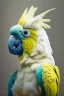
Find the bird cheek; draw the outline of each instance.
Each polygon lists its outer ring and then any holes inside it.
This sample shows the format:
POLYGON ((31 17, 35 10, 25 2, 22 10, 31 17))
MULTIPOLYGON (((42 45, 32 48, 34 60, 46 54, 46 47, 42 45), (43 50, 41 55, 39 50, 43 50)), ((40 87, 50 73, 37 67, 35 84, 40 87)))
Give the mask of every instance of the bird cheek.
POLYGON ((32 38, 29 38, 22 40, 22 45, 24 52, 29 53, 31 53, 33 50, 35 46, 35 42, 32 38))

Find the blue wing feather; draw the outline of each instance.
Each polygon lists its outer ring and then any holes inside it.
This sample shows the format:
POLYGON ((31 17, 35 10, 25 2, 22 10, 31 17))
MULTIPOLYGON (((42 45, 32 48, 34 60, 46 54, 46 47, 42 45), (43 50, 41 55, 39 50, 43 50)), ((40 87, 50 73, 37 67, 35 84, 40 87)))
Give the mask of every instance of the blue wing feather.
POLYGON ((10 77, 8 83, 8 96, 13 96, 12 93, 11 89, 15 81, 14 77, 15 78, 17 74, 17 71, 13 73, 10 77))
POLYGON ((45 93, 45 92, 42 79, 42 73, 43 69, 42 71, 42 66, 39 66, 36 71, 36 73, 38 84, 41 88, 42 92, 42 96, 46 96, 45 93))

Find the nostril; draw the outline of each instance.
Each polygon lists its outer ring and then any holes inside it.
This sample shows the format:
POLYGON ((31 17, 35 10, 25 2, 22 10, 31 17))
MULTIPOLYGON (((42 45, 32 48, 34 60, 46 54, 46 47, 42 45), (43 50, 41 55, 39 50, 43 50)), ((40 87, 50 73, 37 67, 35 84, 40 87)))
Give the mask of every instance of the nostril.
POLYGON ((21 42, 22 44, 22 41, 21 42))
POLYGON ((15 41, 14 43, 14 46, 18 45, 18 43, 17 45, 15 41))
POLYGON ((17 43, 15 41, 14 46, 15 47, 17 48, 19 44, 15 44, 17 43))
POLYGON ((19 46, 20 42, 16 42, 15 40, 14 45, 16 48, 19 46))

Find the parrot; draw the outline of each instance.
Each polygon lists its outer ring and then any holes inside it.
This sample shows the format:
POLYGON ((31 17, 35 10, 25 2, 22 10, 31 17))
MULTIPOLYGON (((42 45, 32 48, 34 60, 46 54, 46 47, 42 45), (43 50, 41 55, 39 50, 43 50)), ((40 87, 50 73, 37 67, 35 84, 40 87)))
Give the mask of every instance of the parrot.
POLYGON ((55 65, 55 61, 53 57, 53 50, 52 50, 49 38, 45 30, 46 29, 51 29, 51 26, 47 24, 47 23, 51 21, 51 19, 44 19, 44 16, 48 13, 53 10, 55 10, 55 8, 50 9, 36 16, 34 16, 38 8, 33 6, 31 6, 29 10, 26 8, 22 15, 17 24, 11 27, 9 31, 10 35, 8 42, 8 48, 10 53, 18 56, 19 66, 17 71, 13 72, 8 81, 8 96, 57 96, 59 95, 60 79, 60 75, 59 68, 55 65))

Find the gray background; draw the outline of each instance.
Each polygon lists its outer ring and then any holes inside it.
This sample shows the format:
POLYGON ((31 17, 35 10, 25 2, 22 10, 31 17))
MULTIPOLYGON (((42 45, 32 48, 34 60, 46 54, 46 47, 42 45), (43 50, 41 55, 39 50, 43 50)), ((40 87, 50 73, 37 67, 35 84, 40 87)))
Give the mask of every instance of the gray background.
POLYGON ((7 96, 7 85, 8 79, 11 73, 15 71, 18 67, 19 61, 18 63, 17 56, 14 56, 9 53, 7 45, 8 40, 9 36, 9 28, 14 25, 18 23, 17 22, 23 12, 26 7, 29 7, 33 5, 38 7, 39 8, 37 12, 36 11, 36 15, 41 13, 51 8, 55 7, 56 9, 56 10, 48 14, 45 18, 51 18, 52 20, 52 22, 48 24, 50 24, 52 28, 51 30, 46 30, 50 40, 52 48, 53 48, 54 53, 53 55, 55 59, 56 63, 57 66, 59 67, 61 76, 60 93, 60 95, 58 96, 63 96, 64 94, 64 31, 63 33, 64 29, 64 21, 63 23, 64 19, 64 2, 63 2, 64 0, 0 0, 0 20, 1 18, 0 23, 0 96, 7 96))

